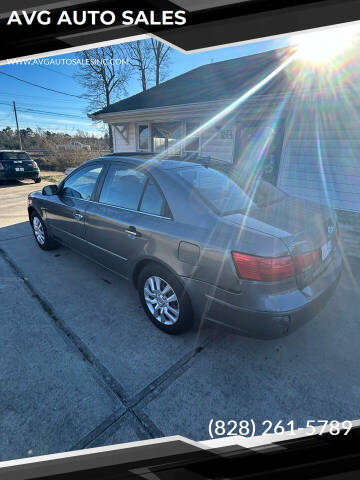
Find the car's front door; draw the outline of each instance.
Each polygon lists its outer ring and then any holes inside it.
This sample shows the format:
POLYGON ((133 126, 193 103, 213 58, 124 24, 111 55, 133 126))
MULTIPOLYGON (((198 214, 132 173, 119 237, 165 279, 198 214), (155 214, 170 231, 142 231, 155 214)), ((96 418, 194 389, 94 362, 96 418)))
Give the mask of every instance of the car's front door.
POLYGON ((92 256, 108 267, 127 277, 134 261, 141 256, 146 255, 151 249, 151 239, 158 213, 162 215, 164 199, 158 189, 155 195, 153 189, 157 189, 150 176, 126 164, 116 163, 109 168, 97 202, 91 202, 87 211, 86 220, 86 239, 93 248, 92 256), (149 211, 141 211, 141 205, 146 202, 144 209, 149 211), (152 207, 154 213, 149 212, 152 207))
POLYGON ((83 168, 73 173, 60 187, 58 195, 53 197, 46 210, 46 220, 50 227, 54 237, 74 248, 82 250, 85 244, 84 240, 85 234, 85 216, 88 205, 102 170, 103 166, 98 164, 94 164, 83 168))

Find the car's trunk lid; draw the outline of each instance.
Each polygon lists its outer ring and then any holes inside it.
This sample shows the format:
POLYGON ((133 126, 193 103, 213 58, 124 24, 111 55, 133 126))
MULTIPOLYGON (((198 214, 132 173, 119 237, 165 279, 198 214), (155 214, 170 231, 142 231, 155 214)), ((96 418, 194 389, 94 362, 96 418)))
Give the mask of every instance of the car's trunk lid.
POLYGON ((278 202, 260 207, 252 205, 246 214, 236 214, 228 215, 227 219, 232 222, 250 228, 281 238, 293 257, 312 251, 317 251, 317 260, 311 271, 306 271, 301 275, 297 275, 298 288, 303 289, 319 275, 329 261, 336 246, 336 240, 337 234, 332 212, 328 208, 306 200, 286 195, 278 202))
POLYGON ((24 154, 11 154, 5 153, 0 153, 0 162, 6 172, 20 172, 33 171, 34 167, 33 162, 29 156, 24 154))

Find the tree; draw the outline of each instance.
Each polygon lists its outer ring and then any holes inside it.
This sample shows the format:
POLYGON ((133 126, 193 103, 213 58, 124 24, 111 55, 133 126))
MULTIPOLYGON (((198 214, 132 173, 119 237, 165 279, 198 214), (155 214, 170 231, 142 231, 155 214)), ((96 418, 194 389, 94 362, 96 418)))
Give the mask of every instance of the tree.
POLYGON ((156 86, 166 77, 168 68, 170 63, 170 59, 171 51, 170 47, 159 41, 151 38, 151 47, 153 55, 154 61, 155 78, 155 82, 156 86))
POLYGON ((148 83, 151 73, 153 65, 152 62, 152 49, 151 45, 150 40, 139 40, 132 42, 123 44, 121 48, 124 56, 128 59, 129 63, 133 68, 137 70, 141 83, 143 91, 146 91, 148 87, 148 83))
MULTIPOLYGON (((117 100, 126 95, 126 86, 131 74, 131 70, 127 64, 122 61, 121 50, 116 46, 110 46, 82 51, 78 54, 78 58, 81 62, 79 68, 79 72, 74 75, 86 89, 89 100, 89 104, 91 108, 101 108, 110 106, 113 101, 117 100)), ((111 126, 109 124, 109 143, 111 148, 113 143, 111 126)))

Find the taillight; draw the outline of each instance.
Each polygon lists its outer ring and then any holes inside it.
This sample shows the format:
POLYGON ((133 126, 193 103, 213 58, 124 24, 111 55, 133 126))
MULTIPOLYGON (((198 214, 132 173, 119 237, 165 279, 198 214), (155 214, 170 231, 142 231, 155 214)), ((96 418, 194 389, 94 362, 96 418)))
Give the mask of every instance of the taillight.
POLYGON ((293 257, 289 256, 279 257, 265 257, 255 256, 237 252, 232 252, 232 255, 239 277, 246 279, 258 281, 271 282, 287 279, 303 273, 314 267, 317 259, 317 251, 313 251, 293 257))
POLYGON ((32 161, 33 168, 38 168, 38 166, 36 162, 34 161, 32 161))
POLYGON ((2 164, 0 162, 0 170, 4 170, 4 168, 2 164))
POLYGON ((236 252, 232 252, 233 259, 237 270, 238 275, 242 278, 252 280, 270 282, 277 281, 293 277, 295 273, 294 263, 290 256, 282 257, 273 257, 275 258, 254 256, 236 252))

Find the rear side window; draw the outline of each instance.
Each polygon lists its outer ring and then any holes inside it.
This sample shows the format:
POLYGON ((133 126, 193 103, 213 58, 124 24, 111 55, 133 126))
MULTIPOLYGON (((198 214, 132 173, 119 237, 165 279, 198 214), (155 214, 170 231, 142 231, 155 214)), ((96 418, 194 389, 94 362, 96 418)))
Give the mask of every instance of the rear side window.
POLYGON ((239 211, 245 210, 251 203, 251 197, 241 187, 225 174, 211 168, 206 168, 202 166, 195 166, 177 170, 177 174, 194 190, 198 192, 215 210, 219 215, 225 215, 239 211))
POLYGON ((6 161, 5 160, 9 161, 14 160, 31 160, 30 156, 26 153, 22 152, 0 152, 0 160, 6 161))
POLYGON ((65 196, 86 200, 90 199, 99 175, 100 175, 103 166, 94 166, 94 165, 82 169, 72 175, 69 179, 64 182, 62 189, 61 194, 65 196))
POLYGON ((233 178, 226 174, 214 169, 201 166, 195 166, 176 170, 176 173, 195 191, 209 203, 218 214, 223 215, 227 215, 238 212, 244 212, 252 205, 257 208, 261 208, 280 201, 284 196, 283 192, 265 181, 249 182, 249 175, 237 175, 233 178))
POLYGON ((108 171, 100 196, 99 201, 106 204, 126 208, 133 210, 137 210, 147 178, 145 174, 134 169, 129 168, 124 165, 112 165, 108 171))
POLYGON ((165 209, 165 202, 163 197, 161 193, 156 185, 152 179, 149 179, 146 186, 141 203, 140 207, 140 211, 146 213, 162 216, 166 213, 164 211, 165 209))

